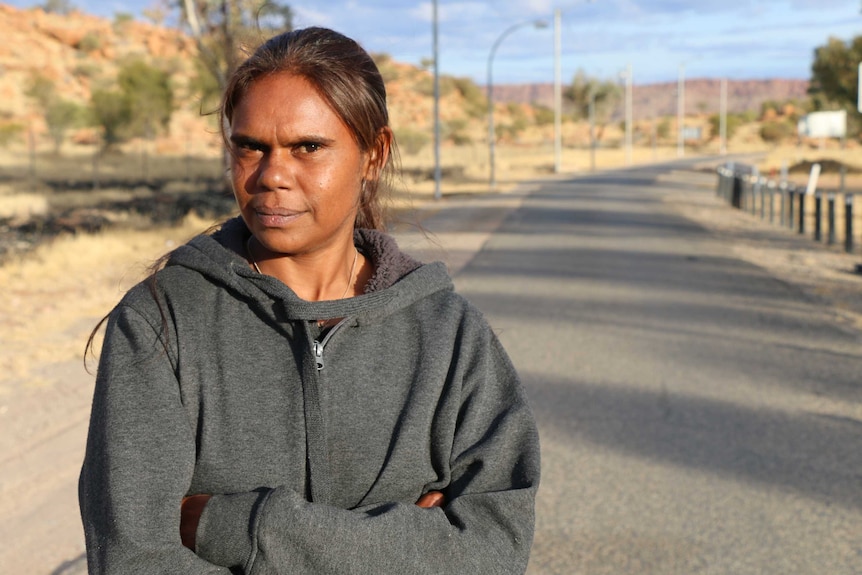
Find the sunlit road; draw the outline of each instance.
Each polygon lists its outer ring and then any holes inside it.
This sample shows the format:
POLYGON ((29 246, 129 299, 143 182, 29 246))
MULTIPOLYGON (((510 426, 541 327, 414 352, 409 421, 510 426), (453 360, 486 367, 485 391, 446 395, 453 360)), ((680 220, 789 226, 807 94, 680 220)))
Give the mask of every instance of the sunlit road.
POLYGON ((787 284, 736 258, 718 239, 694 223, 677 216, 658 200, 663 184, 654 181, 667 167, 607 173, 586 179, 541 183, 503 223, 456 277, 457 288, 484 310, 508 349, 530 393, 542 435, 543 473, 531 574, 728 574, 862 574, 862 337, 836 325, 830 315, 787 284))
MULTIPOLYGON (((670 185, 687 192, 690 184, 669 166, 607 173, 584 179, 530 184, 528 193, 449 199, 421 210, 417 217, 432 236, 432 245, 408 227, 397 232, 400 244, 425 259, 443 258, 451 266, 458 288, 487 314, 523 377, 539 421, 543 450, 543 481, 538 501, 537 535, 528 575, 756 575, 862 575, 862 335, 837 326, 828 310, 808 301, 798 290, 735 257, 719 238, 677 215, 659 198, 670 185)), ((0 485, 0 498, 26 491, 27 495, 6 520, 0 543, 0 571, 41 575, 79 575, 86 570, 74 491, 85 431, 87 402, 67 407, 62 434, 34 445, 22 460, 6 470, 7 478, 40 477, 29 490, 18 483, 0 485)), ((708 188, 693 186, 690 193, 709 194, 708 188)))

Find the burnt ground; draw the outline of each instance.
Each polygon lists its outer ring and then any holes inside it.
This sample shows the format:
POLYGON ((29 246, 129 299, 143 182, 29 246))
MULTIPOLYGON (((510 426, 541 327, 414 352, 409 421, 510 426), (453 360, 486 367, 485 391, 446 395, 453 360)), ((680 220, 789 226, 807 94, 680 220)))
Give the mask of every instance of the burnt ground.
MULTIPOLYGON (((63 199, 65 195, 93 190, 93 182, 42 179, 36 188, 47 197, 49 207, 46 213, 34 214, 26 218, 14 217, 0 218, 0 263, 7 258, 25 253, 63 234, 91 234, 119 227, 131 227, 142 228, 165 225, 174 225, 192 212, 208 219, 216 219, 236 212, 235 202, 231 193, 225 189, 221 178, 195 179, 194 184, 178 192, 173 180, 151 180, 147 181, 119 180, 100 182, 100 189, 114 192, 111 196, 125 198, 86 203, 86 205, 71 205, 63 199)), ((7 180, 6 185, 23 189, 33 189, 31 182, 7 180)))

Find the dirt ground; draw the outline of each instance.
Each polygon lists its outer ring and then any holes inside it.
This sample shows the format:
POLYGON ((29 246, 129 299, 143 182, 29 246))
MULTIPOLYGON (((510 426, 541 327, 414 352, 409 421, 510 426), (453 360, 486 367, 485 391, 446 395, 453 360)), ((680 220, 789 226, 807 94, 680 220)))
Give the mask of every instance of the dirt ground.
MULTIPOLYGON (((0 519, 0 571, 11 573, 66 575, 83 572, 83 545, 77 510, 76 480, 82 457, 94 378, 83 368, 82 353, 91 330, 128 288, 144 276, 148 262, 209 226, 213 221, 191 214, 175 225, 141 229, 113 229, 96 234, 62 235, 0 265, 0 328, 3 344, 0 348, 0 519)), ((707 172, 678 172, 668 177, 675 183, 683 182, 698 194, 668 185, 663 197, 676 211, 724 237, 741 258, 763 267, 789 283, 796 284, 807 296, 832 308, 838 322, 862 333, 862 275, 854 270, 862 261, 862 250, 850 255, 835 247, 827 247, 728 207, 714 196, 714 176, 707 172)), ((520 171, 516 164, 525 153, 517 151, 502 162, 501 188, 510 190, 519 179, 536 177, 537 172, 520 171)), ((485 182, 478 176, 445 187, 446 197, 486 191, 485 182)), ((410 202, 417 207, 432 202, 433 181, 408 182, 416 194, 410 202)), ((589 158, 582 154, 565 157, 565 171, 576 175, 588 172, 589 158)), ((622 152, 601 157, 600 169, 623 164, 622 152)), ((40 208, 38 199, 17 199, 29 208, 40 208)), ((652 159, 647 150, 634 158, 638 164, 652 159)), ((551 163, 546 154, 542 160, 545 175, 551 163)), ((850 184, 862 188, 857 177, 850 184)))

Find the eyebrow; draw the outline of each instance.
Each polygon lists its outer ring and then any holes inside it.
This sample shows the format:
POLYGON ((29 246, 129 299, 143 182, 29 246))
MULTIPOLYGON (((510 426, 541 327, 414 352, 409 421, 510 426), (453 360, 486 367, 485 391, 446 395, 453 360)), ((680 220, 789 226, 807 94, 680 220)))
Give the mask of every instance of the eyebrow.
MULTIPOLYGON (((292 146, 308 142, 317 143, 324 145, 331 145, 337 140, 322 135, 308 134, 308 135, 297 137, 286 143, 287 146, 292 146)), ((241 134, 233 134, 228 138, 233 143, 237 145, 245 145, 268 146, 267 143, 253 137, 241 134)))
POLYGON ((229 139, 233 144, 238 145, 247 145, 264 146, 265 144, 259 140, 252 137, 242 135, 232 134, 229 139))

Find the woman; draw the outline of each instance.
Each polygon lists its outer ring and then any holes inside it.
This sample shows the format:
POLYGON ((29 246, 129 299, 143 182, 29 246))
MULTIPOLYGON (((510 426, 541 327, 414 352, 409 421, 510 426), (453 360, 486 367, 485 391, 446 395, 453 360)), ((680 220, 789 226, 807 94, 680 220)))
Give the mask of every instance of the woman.
POLYGON ((232 76, 221 106, 232 159, 232 182, 241 216, 175 250, 150 280, 133 288, 110 314, 98 372, 86 455, 80 481, 80 501, 91 573, 272 573, 451 574, 524 573, 532 540, 534 499, 539 477, 538 441, 534 421, 511 363, 480 313, 455 293, 442 263, 423 265, 401 252, 382 228, 377 186, 388 170, 393 138, 388 122, 383 81, 368 54, 353 41, 329 29, 311 28, 278 35, 256 51, 232 76))

